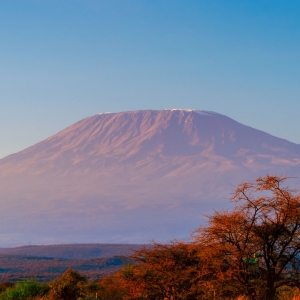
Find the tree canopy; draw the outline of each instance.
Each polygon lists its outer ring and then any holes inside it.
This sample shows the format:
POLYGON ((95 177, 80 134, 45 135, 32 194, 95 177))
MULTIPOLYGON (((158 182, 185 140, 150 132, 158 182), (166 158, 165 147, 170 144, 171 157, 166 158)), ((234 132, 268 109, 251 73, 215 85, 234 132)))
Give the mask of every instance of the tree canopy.
POLYGON ((132 257, 137 263, 129 269, 122 271, 121 276, 130 287, 132 292, 128 299, 212 299, 216 297, 220 299, 230 298, 245 295, 249 298, 255 300, 259 299, 274 300, 282 287, 300 287, 300 196, 298 192, 286 186, 287 177, 267 176, 258 178, 252 182, 241 183, 237 188, 232 198, 235 206, 231 211, 216 211, 208 217, 208 224, 199 228, 194 232, 191 243, 176 242, 167 245, 161 244, 156 244, 151 248, 145 248, 135 253, 132 257))

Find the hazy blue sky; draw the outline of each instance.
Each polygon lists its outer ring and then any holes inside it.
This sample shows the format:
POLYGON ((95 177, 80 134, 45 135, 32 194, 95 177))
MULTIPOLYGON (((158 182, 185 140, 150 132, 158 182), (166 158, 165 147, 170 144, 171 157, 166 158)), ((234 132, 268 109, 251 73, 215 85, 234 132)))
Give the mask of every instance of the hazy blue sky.
POLYGON ((107 111, 113 112, 144 109, 159 109, 179 107, 209 110, 224 114, 240 122, 300 144, 300 1, 254 0, 245 1, 183 0, 118 0, 0 0, 0 157, 16 152, 37 142, 88 116, 107 111))

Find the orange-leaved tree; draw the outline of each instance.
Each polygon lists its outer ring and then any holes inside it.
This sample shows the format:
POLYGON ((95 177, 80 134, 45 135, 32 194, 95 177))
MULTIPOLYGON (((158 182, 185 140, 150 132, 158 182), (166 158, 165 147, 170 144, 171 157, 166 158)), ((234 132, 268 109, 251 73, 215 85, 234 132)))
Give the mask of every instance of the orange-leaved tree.
POLYGON ((171 299, 175 300, 190 299, 200 299, 205 294, 205 290, 198 281, 197 271, 201 263, 198 253, 198 246, 181 242, 175 242, 168 244, 155 244, 150 247, 145 247, 135 253, 132 258, 136 263, 123 268, 119 274, 124 286, 128 292, 128 296, 124 299, 136 300, 141 299, 158 300, 171 299))
POLYGON ((218 276, 210 282, 219 293, 246 294, 252 299, 262 299, 271 300, 275 299, 277 290, 284 286, 300 286, 300 196, 298 192, 285 186, 286 177, 268 176, 258 178, 253 182, 242 183, 238 186, 232 199, 236 204, 233 211, 216 211, 209 219, 208 226, 203 226, 196 230, 194 236, 195 243, 203 245, 201 255, 203 265, 201 271, 202 275, 206 270, 213 270, 218 276))

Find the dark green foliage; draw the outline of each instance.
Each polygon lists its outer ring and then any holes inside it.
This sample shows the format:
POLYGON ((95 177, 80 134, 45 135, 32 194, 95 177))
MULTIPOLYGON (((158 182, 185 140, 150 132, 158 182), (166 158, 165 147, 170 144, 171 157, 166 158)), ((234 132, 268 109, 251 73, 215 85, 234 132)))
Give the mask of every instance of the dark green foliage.
POLYGON ((95 298, 98 296, 99 286, 96 282, 86 282, 82 287, 82 291, 85 296, 84 300, 86 298, 90 299, 95 298))
POLYGON ((48 298, 50 300, 76 300, 80 297, 84 295, 83 290, 83 284, 87 282, 86 277, 82 276, 77 272, 73 270, 69 269, 62 276, 56 280, 50 283, 49 285, 51 289, 49 293, 48 298))
POLYGON ((14 287, 14 283, 7 281, 0 283, 0 293, 1 293, 8 289, 9 288, 10 288, 14 287))
POLYGON ((35 297, 42 297, 48 292, 49 288, 50 287, 46 284, 37 283, 36 281, 32 280, 28 280, 20 282, 15 286, 7 289, 2 293, 0 295, 0 300, 22 300, 31 299, 35 297))

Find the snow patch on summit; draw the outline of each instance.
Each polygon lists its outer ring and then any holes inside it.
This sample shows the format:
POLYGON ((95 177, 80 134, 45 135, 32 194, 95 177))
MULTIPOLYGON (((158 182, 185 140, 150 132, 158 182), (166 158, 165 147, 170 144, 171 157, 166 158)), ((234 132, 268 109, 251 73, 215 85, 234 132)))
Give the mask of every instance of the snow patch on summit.
POLYGON ((175 111, 179 111, 177 110, 182 111, 191 112, 195 110, 193 109, 186 109, 178 108, 175 108, 171 109, 164 109, 166 110, 175 111))
POLYGON ((211 116, 213 113, 205 111, 197 110, 195 110, 193 111, 200 115, 204 115, 211 116))
POLYGON ((205 115, 207 116, 216 114, 216 113, 208 111, 204 111, 195 109, 191 109, 177 108, 173 108, 171 109, 166 109, 164 110, 177 111, 193 112, 194 112, 200 115, 205 115))

